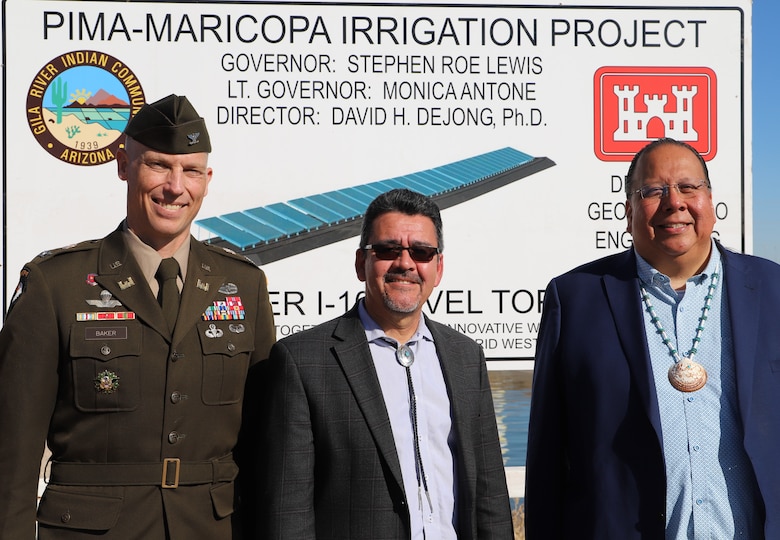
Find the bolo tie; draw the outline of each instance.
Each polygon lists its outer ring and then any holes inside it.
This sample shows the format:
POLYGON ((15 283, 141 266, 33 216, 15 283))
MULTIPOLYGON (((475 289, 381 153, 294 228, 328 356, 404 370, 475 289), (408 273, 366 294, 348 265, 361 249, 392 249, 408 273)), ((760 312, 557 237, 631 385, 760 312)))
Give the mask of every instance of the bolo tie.
POLYGON ((425 473, 420 449, 416 397, 412 378, 410 368, 415 359, 414 353, 410 347, 406 344, 398 347, 396 342, 388 340, 386 341, 396 347, 395 356, 398 363, 405 368, 407 382, 410 399, 410 410, 411 414, 414 444, 415 461, 418 472, 418 501, 420 510, 422 510, 422 491, 424 490, 431 512, 433 508, 427 484, 427 478, 425 473))

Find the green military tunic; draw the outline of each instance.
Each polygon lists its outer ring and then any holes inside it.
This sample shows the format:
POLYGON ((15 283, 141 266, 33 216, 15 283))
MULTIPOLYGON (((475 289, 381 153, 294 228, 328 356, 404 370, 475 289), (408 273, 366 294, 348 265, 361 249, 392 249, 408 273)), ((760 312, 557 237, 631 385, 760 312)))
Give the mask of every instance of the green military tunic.
POLYGON ((266 359, 276 333, 264 273, 244 258, 192 240, 176 328, 171 336, 161 309, 119 229, 107 237, 41 255, 24 267, 0 340, 0 538, 18 540, 35 537, 36 492, 44 441, 52 451, 52 461, 47 467, 48 485, 37 510, 40 539, 227 539, 234 538, 237 466, 231 456, 238 438, 246 378, 251 367, 266 359))

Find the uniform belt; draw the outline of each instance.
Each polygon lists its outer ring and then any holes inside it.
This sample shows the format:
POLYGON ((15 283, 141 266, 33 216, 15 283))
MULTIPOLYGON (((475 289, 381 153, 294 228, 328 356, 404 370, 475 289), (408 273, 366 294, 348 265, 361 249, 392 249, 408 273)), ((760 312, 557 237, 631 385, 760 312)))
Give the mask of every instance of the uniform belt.
POLYGON ((239 469, 230 455, 209 461, 193 462, 182 461, 178 458, 166 458, 160 463, 84 463, 51 461, 51 469, 49 483, 63 485, 88 486, 136 486, 155 485, 165 488, 176 488, 181 485, 197 485, 231 481, 236 478, 239 469))

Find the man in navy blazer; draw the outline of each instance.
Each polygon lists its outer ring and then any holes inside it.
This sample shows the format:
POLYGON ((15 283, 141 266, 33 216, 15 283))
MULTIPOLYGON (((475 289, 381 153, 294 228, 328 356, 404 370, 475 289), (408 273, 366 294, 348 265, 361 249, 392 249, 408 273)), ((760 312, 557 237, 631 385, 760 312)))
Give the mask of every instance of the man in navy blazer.
POLYGON ((355 261, 356 276, 365 283, 365 297, 344 316, 284 339, 273 348, 267 365, 268 409, 261 419, 266 424, 261 453, 259 521, 262 539, 402 540, 409 539, 511 540, 513 536, 509 501, 484 353, 474 341, 422 315, 422 307, 443 274, 443 236, 439 210, 429 198, 402 188, 378 196, 367 208, 355 261))
POLYGON ((628 230, 634 241, 634 249, 586 264, 552 280, 546 293, 534 373, 528 443, 525 510, 527 539, 597 539, 780 538, 780 333, 777 328, 780 311, 780 265, 726 250, 711 238, 715 216, 706 164, 693 147, 669 138, 650 143, 633 158, 626 180, 628 230))

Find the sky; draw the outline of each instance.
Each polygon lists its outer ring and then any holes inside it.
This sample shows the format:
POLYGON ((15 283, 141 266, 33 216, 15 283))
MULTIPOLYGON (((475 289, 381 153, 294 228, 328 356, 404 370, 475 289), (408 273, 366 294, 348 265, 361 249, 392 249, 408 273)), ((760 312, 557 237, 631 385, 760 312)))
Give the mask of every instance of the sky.
POLYGON ((753 57, 752 61, 753 79, 752 91, 753 129, 752 139, 753 155, 753 205, 754 217, 753 224, 754 238, 753 253, 780 263, 780 173, 777 168, 777 156, 780 144, 780 100, 778 94, 780 83, 780 34, 776 24, 780 17, 780 3, 776 0, 754 0, 752 12, 753 30, 753 57))

